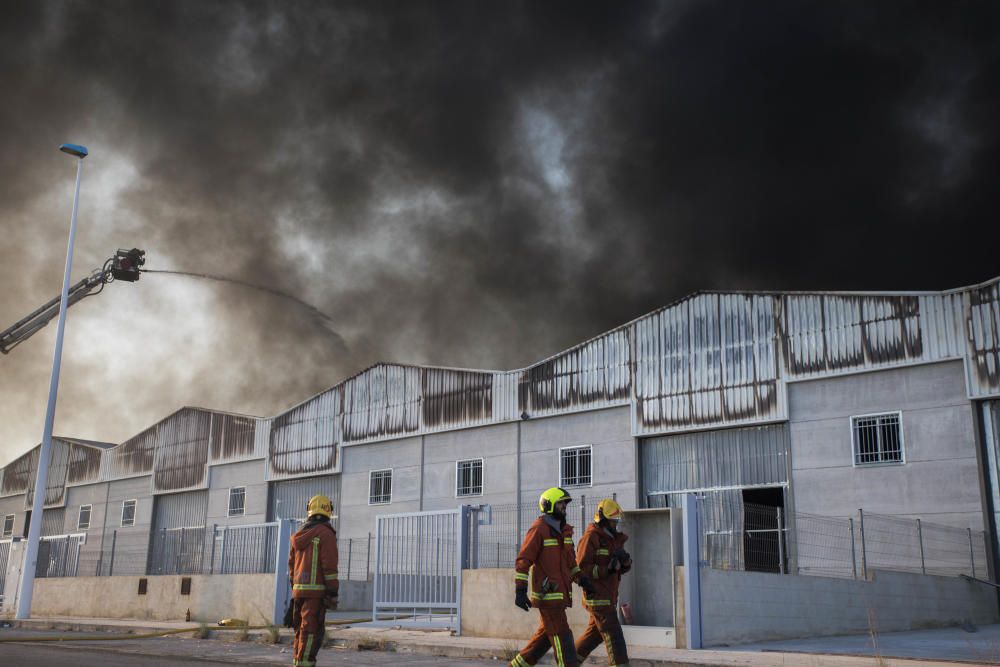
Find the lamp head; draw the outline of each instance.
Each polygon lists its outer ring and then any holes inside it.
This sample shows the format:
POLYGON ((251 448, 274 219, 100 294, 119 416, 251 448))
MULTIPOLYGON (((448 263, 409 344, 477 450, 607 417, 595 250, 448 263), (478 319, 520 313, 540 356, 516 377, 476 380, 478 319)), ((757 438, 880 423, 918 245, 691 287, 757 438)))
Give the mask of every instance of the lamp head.
POLYGON ((63 152, 77 157, 81 159, 85 158, 89 154, 88 150, 85 146, 67 143, 60 146, 59 149, 63 152))

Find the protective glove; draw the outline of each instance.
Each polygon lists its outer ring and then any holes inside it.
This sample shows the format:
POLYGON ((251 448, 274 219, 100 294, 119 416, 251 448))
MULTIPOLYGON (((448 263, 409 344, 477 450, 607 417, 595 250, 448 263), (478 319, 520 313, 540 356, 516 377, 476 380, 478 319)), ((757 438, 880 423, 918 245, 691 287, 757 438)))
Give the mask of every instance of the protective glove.
POLYGON ((630 562, 631 558, 629 553, 622 548, 618 548, 613 552, 613 556, 618 559, 622 563, 626 563, 630 562))
POLYGON ((333 611, 337 611, 339 600, 337 593, 327 593, 323 599, 326 609, 333 611))
POLYGON ((528 596, 527 587, 523 588, 516 588, 515 595, 515 606, 516 606, 522 609, 526 612, 530 611, 531 605, 528 596))
POLYGON ((587 596, 591 597, 595 594, 596 590, 593 584, 587 576, 581 575, 578 580, 578 584, 584 591, 587 596))
POLYGON ((286 606, 284 615, 283 622, 284 627, 289 628, 294 628, 293 613, 293 602, 290 601, 286 606))

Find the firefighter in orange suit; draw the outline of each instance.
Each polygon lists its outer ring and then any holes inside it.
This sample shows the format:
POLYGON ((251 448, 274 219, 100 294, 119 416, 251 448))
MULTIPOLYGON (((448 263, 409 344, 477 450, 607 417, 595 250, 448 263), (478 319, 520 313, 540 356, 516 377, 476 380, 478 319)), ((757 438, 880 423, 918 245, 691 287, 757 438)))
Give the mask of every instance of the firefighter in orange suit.
POLYGON ((292 592, 292 626, 294 630, 294 652, 293 666, 298 667, 313 667, 316 663, 316 658, 325 638, 325 616, 327 609, 336 609, 339 589, 338 572, 338 551, 335 531, 330 523, 332 515, 332 503, 325 495, 315 495, 308 501, 308 519, 292 537, 288 563, 292 592))
POLYGON ((579 665, 574 646, 573 634, 567 622, 566 609, 572 605, 572 583, 576 582, 582 589, 593 591, 590 581, 581 572, 575 561, 572 526, 566 523, 566 506, 572 499, 562 488, 549 488, 539 498, 540 515, 529 528, 520 549, 515 566, 515 604, 527 612, 532 605, 539 610, 541 624, 528 644, 509 663, 514 667, 534 666, 552 648, 558 666, 572 667, 579 665))
POLYGON ((628 665, 629 660, 622 629, 617 617, 618 594, 621 576, 630 570, 632 563, 630 555, 623 548, 629 536, 617 530, 623 512, 614 499, 602 499, 599 504, 592 523, 587 528, 577 548, 577 563, 583 573, 591 578, 593 590, 585 595, 584 603, 590 614, 590 620, 587 628, 576 644, 576 652, 582 662, 598 646, 603 642, 608 653, 609 666, 619 666, 628 665))

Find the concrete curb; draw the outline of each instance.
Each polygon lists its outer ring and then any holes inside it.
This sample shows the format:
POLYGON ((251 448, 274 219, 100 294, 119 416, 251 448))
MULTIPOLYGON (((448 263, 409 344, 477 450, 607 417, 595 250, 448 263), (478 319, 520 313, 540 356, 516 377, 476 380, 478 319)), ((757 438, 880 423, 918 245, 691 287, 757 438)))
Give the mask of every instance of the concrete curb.
MULTIPOLYGON (((508 659, 508 652, 519 647, 520 642, 484 638, 456 637, 441 631, 427 632, 380 627, 348 626, 335 626, 327 630, 326 647, 352 651, 369 651, 462 659, 494 660, 497 665, 504 665, 508 659)), ((756 652, 752 653, 703 651, 691 652, 680 650, 668 657, 650 656, 649 652, 660 650, 636 647, 630 663, 636 667, 734 667, 741 665, 752 667, 829 665, 839 667, 870 667, 873 658, 851 656, 772 652, 756 652)), ((82 619, 31 619, 6 621, 14 629, 57 631, 94 635, 104 633, 116 636, 199 629, 200 623, 161 622, 107 623, 82 619)), ((908 667, 970 664, 964 663, 892 658, 891 663, 898 667, 908 667)), ((224 641, 227 636, 233 636, 239 630, 224 630, 207 624, 210 639, 224 641)), ((265 643, 266 630, 248 630, 248 641, 265 643)), ((287 646, 291 643, 292 630, 280 628, 280 644, 287 646)), ((587 665, 607 664, 602 652, 586 660, 587 665)), ((124 650, 119 652, 141 654, 134 651, 124 650)), ((214 660, 229 662, 213 656, 214 660)))

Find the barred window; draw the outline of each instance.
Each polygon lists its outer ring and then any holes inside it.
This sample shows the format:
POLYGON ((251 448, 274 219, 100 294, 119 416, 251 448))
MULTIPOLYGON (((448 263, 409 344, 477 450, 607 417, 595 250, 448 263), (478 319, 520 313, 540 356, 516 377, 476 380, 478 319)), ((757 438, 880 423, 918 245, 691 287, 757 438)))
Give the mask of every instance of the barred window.
POLYGON ((228 511, 228 516, 243 516, 245 512, 245 487, 234 487, 230 489, 228 511))
POLYGON ((883 414, 852 417, 853 448, 855 465, 904 462, 900 412, 883 414))
POLYGON ((135 522, 136 499, 132 499, 123 501, 121 520, 121 526, 133 526, 135 522))
POLYGON ((370 471, 370 485, 369 504, 387 504, 391 502, 392 474, 392 469, 385 470, 370 471))
POLYGON ((6 538, 12 536, 13 532, 15 518, 15 514, 9 514, 4 517, 2 537, 6 538))
POLYGON ((464 460, 456 462, 456 495, 460 497, 482 495, 483 491, 483 458, 478 459, 464 460))
POLYGON ((592 446, 564 448, 560 449, 560 487, 587 486, 592 484, 591 467, 592 446))
POLYGON ((81 505, 79 509, 78 522, 77 528, 81 530, 90 528, 91 512, 92 506, 88 504, 86 505, 81 505))

